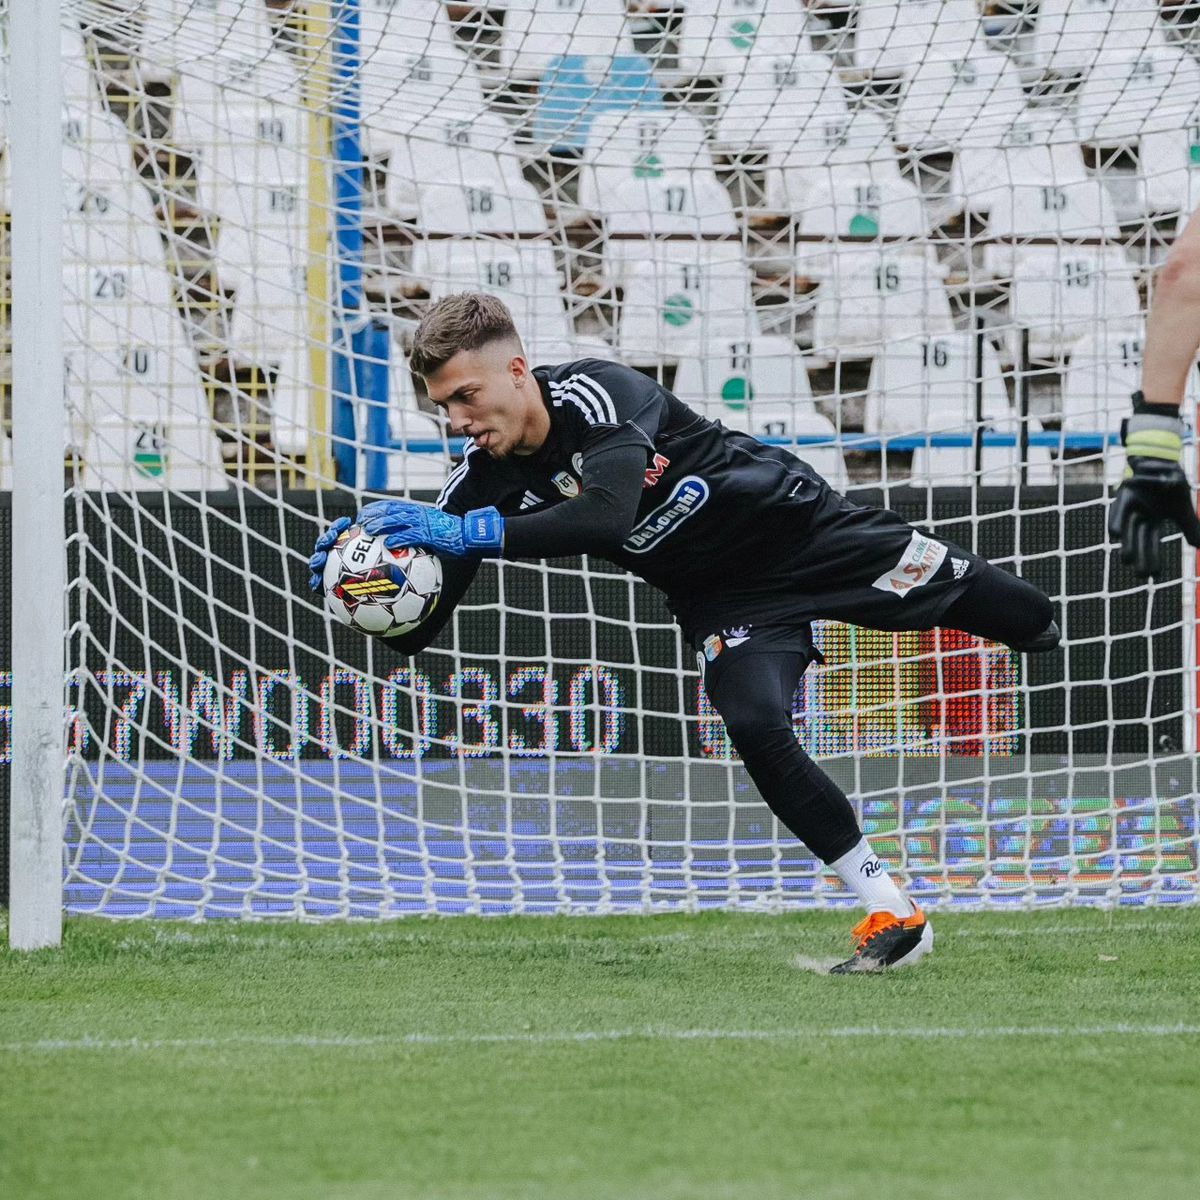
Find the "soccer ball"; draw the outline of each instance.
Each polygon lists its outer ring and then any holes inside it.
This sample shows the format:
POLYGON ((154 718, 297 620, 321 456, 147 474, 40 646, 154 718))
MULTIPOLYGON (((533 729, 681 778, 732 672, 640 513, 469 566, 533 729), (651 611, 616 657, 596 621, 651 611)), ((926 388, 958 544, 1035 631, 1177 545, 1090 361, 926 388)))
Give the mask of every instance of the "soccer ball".
POLYGON ((366 534, 359 526, 353 525, 340 534, 328 555, 323 574, 326 609, 339 622, 370 635, 392 637, 410 632, 431 614, 435 607, 442 587, 442 568, 440 560, 430 552, 416 547, 386 548, 383 539, 366 534))

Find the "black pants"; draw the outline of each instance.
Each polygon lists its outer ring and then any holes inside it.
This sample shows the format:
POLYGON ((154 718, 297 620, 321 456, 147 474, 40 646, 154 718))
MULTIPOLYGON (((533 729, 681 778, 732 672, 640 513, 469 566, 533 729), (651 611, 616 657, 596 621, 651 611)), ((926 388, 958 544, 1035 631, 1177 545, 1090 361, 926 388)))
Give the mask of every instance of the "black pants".
MULTIPOLYGON (((792 637, 757 636, 753 630, 743 644, 725 649, 705 668, 705 687, 751 777, 766 803, 788 829, 826 864, 851 850, 863 836, 848 798, 797 743, 792 724, 793 699, 802 674, 816 654, 792 637)), ((988 563, 969 588, 950 605, 939 622, 941 627, 956 629, 1019 648, 1032 642, 1053 620, 1052 604, 1038 588, 988 563)))

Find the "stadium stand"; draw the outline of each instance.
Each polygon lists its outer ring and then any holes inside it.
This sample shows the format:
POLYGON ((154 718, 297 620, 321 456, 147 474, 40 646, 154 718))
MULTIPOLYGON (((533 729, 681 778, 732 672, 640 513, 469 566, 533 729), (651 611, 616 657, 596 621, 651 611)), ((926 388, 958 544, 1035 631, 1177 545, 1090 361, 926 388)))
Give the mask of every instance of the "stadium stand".
POLYGON ((639 55, 623 54, 609 60, 591 59, 578 55, 564 55, 551 61, 539 83, 530 121, 530 138, 537 148, 567 155, 579 154, 587 144, 592 123, 602 113, 639 108, 662 108, 664 101, 661 86, 654 76, 650 61, 639 55))
POLYGON ((1119 247, 1058 246, 1019 251, 1013 264, 1010 298, 1010 344, 1013 357, 1018 357, 1021 329, 1028 330, 1031 357, 1052 359, 1098 324, 1108 327, 1136 318, 1141 312, 1134 269, 1119 247))
POLYGON ((732 243, 679 239, 651 242, 625 242, 618 263, 618 284, 623 291, 616 348, 622 357, 636 365, 656 365, 665 360, 697 355, 708 344, 751 339, 762 332, 751 297, 750 274, 740 246, 732 243))
POLYGON ((935 58, 953 59, 967 57, 979 27, 980 14, 973 0, 859 0, 856 10, 854 63, 861 70, 876 73, 905 74, 916 64, 935 58))
POLYGON ((813 354, 832 360, 841 353, 870 358, 876 347, 897 339, 929 333, 949 333, 954 326, 942 271, 931 248, 895 246, 853 246, 842 244, 829 256, 829 274, 820 284, 814 317, 813 354))

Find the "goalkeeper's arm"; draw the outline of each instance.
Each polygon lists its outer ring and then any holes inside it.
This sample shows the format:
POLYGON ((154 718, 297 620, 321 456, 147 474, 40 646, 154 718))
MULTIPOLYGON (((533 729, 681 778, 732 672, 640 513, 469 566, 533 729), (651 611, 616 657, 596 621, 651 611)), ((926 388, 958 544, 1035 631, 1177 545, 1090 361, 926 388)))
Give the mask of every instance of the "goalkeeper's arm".
POLYGON ((1120 543, 1122 559, 1143 577, 1159 575, 1161 564, 1161 541, 1176 525, 1192 545, 1200 546, 1200 524, 1182 465, 1184 425, 1181 416, 1181 405, 1200 341, 1200 208, 1189 219, 1157 277, 1146 330, 1141 389, 1133 395, 1133 415, 1122 423, 1122 438, 1129 462, 1109 512, 1109 536, 1120 543))
POLYGON ((408 501, 378 501, 365 507, 357 518, 367 533, 384 537, 387 546, 420 545, 448 558, 545 558, 590 553, 611 554, 620 547, 635 521, 646 469, 646 449, 642 444, 603 443, 583 452, 581 495, 532 513, 503 517, 495 507, 471 509, 461 516, 408 501))

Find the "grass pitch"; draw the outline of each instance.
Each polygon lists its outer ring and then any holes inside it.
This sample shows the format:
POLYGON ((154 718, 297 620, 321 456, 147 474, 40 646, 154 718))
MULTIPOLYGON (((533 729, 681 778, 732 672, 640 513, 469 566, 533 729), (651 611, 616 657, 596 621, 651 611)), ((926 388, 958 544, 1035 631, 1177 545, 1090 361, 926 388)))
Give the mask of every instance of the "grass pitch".
POLYGON ((118 924, 70 920, 62 952, 0 953, 0 1193, 6 1200, 153 1197, 157 1200, 371 1200, 821 1198, 1186 1198, 1200 1195, 1200 908, 1160 911, 934 914, 937 952, 915 969, 886 976, 830 977, 801 968, 844 951, 853 914, 407 920, 385 925, 118 924))

